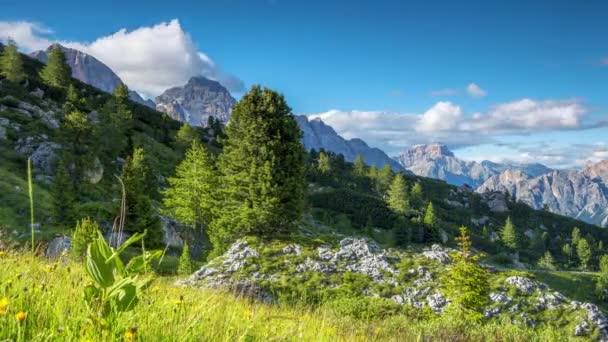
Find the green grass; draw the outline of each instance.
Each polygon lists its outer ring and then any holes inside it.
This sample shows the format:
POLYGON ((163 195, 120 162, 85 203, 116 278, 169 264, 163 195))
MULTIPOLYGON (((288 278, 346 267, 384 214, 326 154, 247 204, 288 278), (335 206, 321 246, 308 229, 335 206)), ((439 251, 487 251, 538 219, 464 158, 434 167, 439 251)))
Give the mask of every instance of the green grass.
POLYGON ((224 292, 172 286, 175 278, 157 278, 146 291, 143 299, 135 309, 110 322, 91 317, 82 296, 82 290, 88 281, 81 265, 71 261, 49 262, 39 259, 32 260, 25 254, 1 252, 0 265, 0 304, 4 298, 9 302, 8 307, 0 307, 0 340, 21 341, 125 341, 125 333, 136 326, 138 341, 290 341, 294 340, 313 341, 421 341, 428 340, 451 341, 547 341, 570 340, 569 336, 562 336, 549 328, 536 331, 509 324, 499 323, 484 324, 466 323, 457 318, 443 317, 436 318, 411 316, 403 313, 382 318, 359 319, 346 316, 326 307, 267 305, 237 298, 224 292), (16 318, 17 312, 26 312, 27 318, 21 324, 16 318))
POLYGON ((538 281, 545 283, 555 290, 560 292, 573 300, 584 302, 591 302, 596 304, 604 311, 608 310, 608 306, 606 303, 599 301, 595 293, 595 285, 597 276, 592 273, 584 273, 561 271, 533 271, 538 281))

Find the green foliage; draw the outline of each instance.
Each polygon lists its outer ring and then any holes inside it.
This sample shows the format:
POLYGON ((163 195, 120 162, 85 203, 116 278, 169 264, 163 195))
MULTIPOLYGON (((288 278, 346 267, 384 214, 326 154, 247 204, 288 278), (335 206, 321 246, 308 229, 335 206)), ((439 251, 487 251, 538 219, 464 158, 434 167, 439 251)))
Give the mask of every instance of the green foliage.
POLYGON ((96 149, 94 130, 94 126, 83 112, 76 110, 64 116, 60 129, 60 140, 63 147, 63 159, 65 164, 68 168, 73 187, 76 192, 80 189, 85 177, 85 173, 89 167, 93 165, 96 149))
POLYGON ((552 254, 548 251, 546 251, 544 255, 540 258, 538 262, 538 266, 543 269, 550 270, 555 270, 557 269, 554 258, 553 258, 552 254))
POLYGON ((406 182, 401 174, 397 174, 391 183, 387 193, 387 201, 388 205, 396 214, 400 215, 404 215, 409 209, 409 203, 406 182))
POLYGON ((323 150, 319 154, 318 163, 317 167, 320 173, 324 174, 329 173, 332 169, 331 163, 331 159, 328 156, 323 150))
POLYGON ((353 171, 355 175, 359 177, 363 177, 366 176, 366 166, 362 156, 358 153, 353 164, 353 171))
POLYGON ((571 237, 571 241, 573 246, 577 246, 581 238, 581 232, 579 227, 574 227, 572 231, 571 237))
POLYGON ((423 191, 422 186, 420 182, 416 182, 412 187, 410 197, 411 197, 411 201, 414 206, 419 207, 422 205, 423 201, 423 191))
POLYGON ((74 221, 74 214, 75 196, 72 181, 71 183, 66 164, 61 157, 57 162, 54 169, 55 172, 53 182, 51 188, 53 197, 54 209, 54 215, 53 215, 55 223, 61 226, 66 227, 72 225, 74 221))
POLYGON ((134 119, 133 114, 128 105, 128 96, 129 90, 122 82, 115 90, 112 97, 106 101, 99 114, 99 135, 104 142, 101 150, 106 160, 106 164, 111 160, 124 153, 133 145, 132 136, 132 132, 134 124, 134 119))
POLYGON ((487 271, 479 265, 480 255, 473 255, 471 250, 472 244, 470 236, 466 227, 460 227, 460 236, 457 238, 460 251, 452 254, 453 262, 444 280, 445 290, 452 302, 448 308, 455 311, 459 314, 464 315, 467 319, 478 321, 484 317, 482 311, 488 300, 488 295, 490 290, 489 281, 489 275, 487 271))
POLYGON ((187 123, 184 123, 177 132, 175 140, 175 148, 180 154, 184 154, 188 148, 192 146, 193 142, 199 142, 200 138, 199 134, 196 129, 187 123))
POLYGON ((592 256, 592 251, 590 246, 587 240, 580 238, 576 246, 577 255, 580 261, 580 267, 585 270, 587 270, 590 261, 592 256))
POLYGON ((376 189, 378 193, 382 195, 386 193, 392 181, 393 177, 393 173, 392 169, 390 165, 386 164, 379 170, 376 182, 376 189))
POLYGON ((429 202, 425 211, 423 222, 425 226, 424 237, 424 242, 436 242, 440 241, 438 229, 439 229, 439 221, 435 213, 434 207, 432 202, 429 202))
POLYGON ((510 215, 506 220, 505 224, 500 233, 501 240, 505 246, 509 248, 514 250, 518 248, 519 244, 519 238, 516 230, 511 220, 510 215))
POLYGON ((164 192, 164 211, 170 216, 175 218, 183 223, 191 225, 196 229, 202 229, 210 223, 217 208, 219 181, 213 158, 202 145, 195 140, 186 154, 185 158, 177 167, 175 176, 168 179, 169 187, 164 192))
POLYGON ((231 120, 226 129, 227 138, 224 142, 224 153, 220 155, 219 166, 223 188, 222 194, 224 205, 221 209, 219 219, 212 223, 213 234, 209 233, 215 248, 224 249, 230 240, 249 233, 268 235, 287 233, 295 227, 296 221, 300 219, 304 208, 305 182, 305 151, 300 141, 301 132, 283 96, 269 89, 255 86, 234 106, 231 120))
POLYGON ((150 280, 146 278, 140 278, 138 274, 147 270, 151 261, 161 256, 161 251, 145 252, 139 256, 132 258, 126 266, 122 263, 121 255, 130 245, 143 239, 145 234, 135 234, 121 245, 116 251, 108 245, 102 234, 98 230, 96 239, 88 245, 85 265, 87 273, 92 282, 84 288, 84 297, 88 307, 94 319, 105 318, 112 318, 121 313, 132 310, 137 304, 141 298, 143 289, 148 285, 150 280))
POLYGON ((194 267, 192 259, 190 254, 190 250, 188 245, 185 241, 184 243, 182 253, 180 257, 177 272, 178 275, 190 275, 194 271, 194 267))
POLYGON ((608 297, 608 255, 604 255, 600 258, 599 265, 599 272, 598 277, 596 283, 596 294, 600 299, 605 301, 608 297))
POLYGON ((126 231, 131 232, 142 232, 146 230, 149 232, 145 240, 147 245, 153 247, 159 247, 162 239, 162 234, 160 221, 153 209, 151 199, 154 195, 156 191, 156 187, 155 176, 146 159, 144 150, 140 148, 136 148, 131 156, 128 157, 123 168, 122 181, 124 182, 126 194, 127 220, 126 231))
POLYGON ((340 316, 351 317, 359 319, 383 319, 397 314, 401 311, 402 306, 390 300, 384 298, 362 297, 340 297, 326 303, 327 307, 334 311, 340 316))
POLYGON ((94 221, 89 218, 84 218, 77 222, 76 226, 72 235, 71 243, 72 247, 71 252, 74 257, 79 259, 83 257, 86 253, 88 245, 90 244, 97 238, 100 231, 98 224, 94 221))
POLYGON ((49 86, 62 89, 67 88, 70 83, 71 71, 69 66, 66 61, 65 55, 61 48, 57 45, 54 45, 48 55, 48 60, 46 65, 40 73, 40 78, 49 86))
POLYGON ((7 79, 9 81, 15 83, 20 83, 25 78, 25 74, 23 68, 23 63, 20 54, 18 53, 16 44, 12 41, 9 41, 8 47, 7 45, 0 54, 0 75, 7 79))

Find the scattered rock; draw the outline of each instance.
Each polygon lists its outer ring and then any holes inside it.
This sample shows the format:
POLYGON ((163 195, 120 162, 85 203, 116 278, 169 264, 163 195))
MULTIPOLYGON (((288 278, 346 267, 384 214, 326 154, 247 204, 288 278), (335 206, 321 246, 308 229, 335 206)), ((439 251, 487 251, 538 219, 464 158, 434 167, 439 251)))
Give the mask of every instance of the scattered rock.
POLYGON ((53 142, 41 142, 31 156, 32 164, 34 168, 42 171, 46 175, 52 175, 54 170, 54 162, 57 157, 56 151, 61 148, 61 145, 53 142))
POLYGON ((37 87, 34 91, 30 92, 30 96, 31 95, 41 99, 44 97, 44 91, 42 89, 38 88, 37 87))
POLYGON ((540 284, 528 278, 520 276, 511 276, 505 280, 506 283, 514 286, 523 293, 527 295, 531 295, 539 286, 540 284))
POLYGON ((440 313, 444 311, 446 305, 450 303, 449 302, 441 293, 437 292, 426 297, 428 305, 432 309, 435 314, 440 313))
POLYGON ((471 223, 478 226, 484 225, 488 223, 489 221, 489 217, 487 216, 482 216, 482 217, 477 219, 473 218, 471 218, 471 223))
POLYGON ((284 255, 290 254, 301 255, 302 252, 301 247, 300 245, 296 244, 290 244, 286 246, 281 250, 281 254, 284 255))
POLYGON ((430 249, 426 248, 424 249, 422 255, 429 259, 430 259, 438 261, 443 264, 448 264, 452 261, 448 253, 448 249, 443 248, 441 245, 437 244, 433 244, 430 249))
POLYGON ((66 251, 71 250, 71 238, 66 236, 60 236, 62 237, 57 237, 51 240, 48 245, 45 255, 49 258, 58 258, 66 251))
POLYGON ((507 296, 503 293, 491 293, 489 296, 490 300, 497 303, 501 303, 506 304, 510 303, 512 299, 507 296))

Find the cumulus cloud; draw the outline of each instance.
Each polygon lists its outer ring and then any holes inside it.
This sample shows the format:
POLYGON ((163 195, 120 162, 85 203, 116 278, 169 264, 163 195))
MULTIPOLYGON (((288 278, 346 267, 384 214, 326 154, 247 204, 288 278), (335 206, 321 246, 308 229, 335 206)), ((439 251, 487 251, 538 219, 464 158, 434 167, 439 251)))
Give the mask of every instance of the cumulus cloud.
POLYGON ((466 90, 469 95, 473 97, 483 97, 487 95, 487 91, 481 88, 476 84, 475 83, 471 83, 467 86, 466 90))
POLYGON ((424 132, 449 131, 457 129, 462 119, 462 109, 458 106, 455 105, 450 102, 438 102, 420 117, 416 125, 416 130, 424 132))
POLYGON ((46 38, 51 31, 37 24, 28 22, 0 22, 0 38, 12 37, 25 50, 33 50, 44 49, 54 42, 79 50, 92 55, 108 66, 131 88, 143 93, 148 96, 156 96, 170 87, 185 84, 191 77, 201 75, 218 81, 232 91, 239 92, 244 89, 244 84, 240 79, 223 71, 210 57, 203 52, 199 51, 189 34, 183 30, 178 20, 174 19, 169 22, 165 22, 149 27, 143 27, 130 31, 122 29, 115 33, 107 36, 101 37, 90 43, 61 41, 56 41, 46 38))
POLYGON ((507 136, 528 135, 540 132, 582 130, 608 126, 608 122, 588 122, 586 115, 589 111, 580 100, 549 100, 539 101, 528 99, 521 100, 495 105, 485 112, 466 115, 464 110, 459 106, 447 101, 438 102, 422 114, 410 113, 399 113, 380 111, 347 111, 333 110, 322 113, 310 114, 311 117, 318 117, 331 126, 340 134, 347 138, 361 138, 373 146, 381 148, 390 154, 395 154, 414 144, 441 142, 448 144, 452 149, 483 144, 496 143, 496 137, 507 136))

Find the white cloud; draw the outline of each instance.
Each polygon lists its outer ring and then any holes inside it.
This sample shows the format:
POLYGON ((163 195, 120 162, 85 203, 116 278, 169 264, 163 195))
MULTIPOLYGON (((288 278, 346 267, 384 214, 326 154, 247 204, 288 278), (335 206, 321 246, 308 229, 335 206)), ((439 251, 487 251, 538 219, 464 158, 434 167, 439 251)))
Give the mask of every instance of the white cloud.
POLYGON ((457 129, 462 119, 462 109, 458 106, 455 105, 450 102, 438 102, 421 116, 416 125, 416 130, 424 132, 449 131, 457 129))
POLYGON ((528 98, 507 103, 495 105, 486 112, 481 113, 477 112, 467 116, 461 107, 450 102, 438 102, 422 114, 378 111, 345 111, 335 110, 309 115, 321 119, 346 138, 361 138, 372 146, 381 148, 390 154, 395 154, 412 145, 439 142, 447 144, 452 148, 494 143, 499 136, 509 136, 528 135, 541 132, 581 130, 608 126, 607 122, 586 122, 586 115, 588 110, 580 100, 571 100, 561 101, 555 100, 535 101, 528 98))
POLYGON ((469 95, 473 97, 483 97, 487 95, 487 91, 481 88, 476 84, 475 83, 471 83, 467 86, 466 90, 469 95))
MULTIPOLYGON (((234 76, 223 72, 209 56, 198 50, 195 44, 188 33, 184 31, 178 20, 174 19, 169 22, 165 22, 149 27, 143 27, 130 31, 122 29, 115 33, 107 36, 101 37, 90 43, 57 41, 61 44, 84 52, 92 55, 107 65, 131 88, 143 93, 148 96, 156 96, 170 87, 185 84, 191 77, 201 75, 218 81, 232 91, 241 92, 244 87, 243 82, 234 76)), ((48 39, 43 35, 51 32, 34 23, 24 22, 0 22, 0 38, 9 36, 15 39, 22 48, 29 50, 43 49, 55 41, 48 39)))

